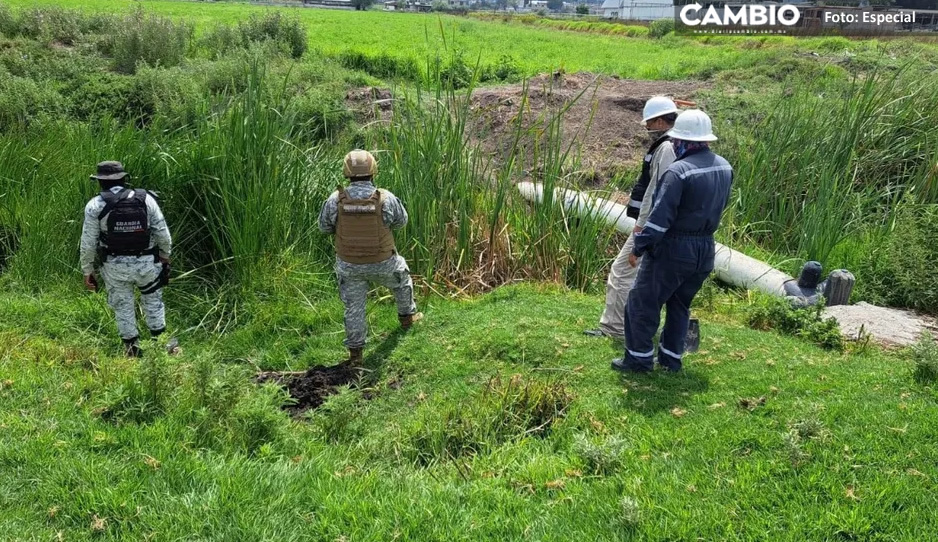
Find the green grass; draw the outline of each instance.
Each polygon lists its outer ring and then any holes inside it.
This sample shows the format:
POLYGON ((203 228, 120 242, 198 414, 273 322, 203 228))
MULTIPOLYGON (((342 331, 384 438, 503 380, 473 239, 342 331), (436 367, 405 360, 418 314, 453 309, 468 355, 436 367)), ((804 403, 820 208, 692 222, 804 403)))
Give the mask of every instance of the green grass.
MULTIPOLYGON (((448 57, 446 50, 462 50, 473 62, 478 56, 484 64, 494 64, 504 53, 514 57, 527 75, 562 68, 569 72, 591 71, 643 79, 672 79, 707 76, 723 70, 746 68, 786 58, 799 51, 814 51, 830 40, 785 38, 696 40, 673 37, 655 40, 573 32, 559 32, 552 27, 542 28, 507 22, 491 22, 470 18, 431 14, 388 13, 379 11, 356 12, 324 9, 274 8, 237 3, 210 3, 157 0, 150 1, 112 0, 3 0, 12 7, 25 7, 49 5, 74 7, 82 10, 111 13, 139 5, 153 12, 186 19, 204 31, 219 23, 234 23, 270 9, 284 9, 300 18, 307 28, 311 47, 330 55, 352 50, 373 56, 383 54, 414 59, 421 65, 438 56, 448 57)), ((883 49, 897 51, 904 46, 870 41, 854 42, 848 47, 855 53, 883 49)), ((914 52, 933 51, 934 47, 916 44, 914 52)))
POLYGON ((194 365, 211 372, 212 391, 245 385, 249 363, 290 344, 297 349, 286 359, 275 353, 261 366, 299 368, 340 358, 341 314, 333 298, 307 308, 293 296, 255 306, 240 332, 213 338, 184 334, 186 354, 163 368, 177 386, 166 409, 146 423, 106 421, 99 412, 138 373, 132 362, 109 357, 116 347, 105 306, 72 290, 33 299, 6 292, 0 299, 0 529, 5 540, 87 539, 320 540, 925 540, 937 529, 938 395, 913 379, 913 361, 875 350, 844 355, 825 352, 795 339, 746 329, 738 323, 739 299, 717 295, 703 315, 703 345, 682 374, 621 377, 607 367, 617 352, 610 343, 580 335, 597 318, 601 299, 550 288, 517 285, 470 301, 424 300, 427 317, 409 336, 393 335, 394 308, 387 298, 373 302, 367 399, 357 390, 333 398, 335 408, 304 421, 287 419, 272 406, 270 394, 244 389, 215 440, 202 440, 194 365), (517 402, 518 390, 537 394, 560 386, 570 401, 546 431, 531 432, 491 408, 507 404, 521 416, 532 403, 517 402), (475 442, 473 449, 453 456, 441 452, 454 442, 475 442), (764 406, 740 407, 740 399, 766 397, 764 406), (252 449, 235 437, 260 434, 252 449), (240 350, 241 362, 235 361, 222 352, 240 350))

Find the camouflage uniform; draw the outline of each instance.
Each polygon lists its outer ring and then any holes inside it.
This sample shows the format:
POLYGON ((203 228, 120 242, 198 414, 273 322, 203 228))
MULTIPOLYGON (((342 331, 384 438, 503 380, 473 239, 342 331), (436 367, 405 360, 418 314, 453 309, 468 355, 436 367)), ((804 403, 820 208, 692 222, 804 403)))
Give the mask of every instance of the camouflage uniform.
MULTIPOLYGON (((335 269, 337 274, 340 296, 345 306, 344 320, 346 333, 345 346, 351 349, 363 347, 366 341, 367 330, 366 315, 366 297, 371 283, 377 283, 390 289, 394 295, 399 315, 409 315, 417 312, 413 294, 413 284, 406 261, 396 253, 389 258, 378 263, 356 264, 346 262, 337 257, 335 269)), ((400 201, 388 191, 384 191, 385 196, 382 208, 382 218, 385 225, 392 229, 398 229, 406 225, 408 218, 407 213, 400 201)), ((333 192, 324 204, 319 217, 319 227, 324 233, 335 234, 338 215, 338 192, 333 192)), ((367 199, 374 194, 376 187, 371 181, 352 181, 345 190, 352 199, 367 199)))
MULTIPOLYGON (((134 339, 138 336, 135 308, 134 287, 141 288, 154 283, 160 274, 163 264, 150 255, 138 256, 108 256, 100 269, 108 294, 108 303, 114 311, 120 336, 126 341, 134 339)), ((92 275, 102 232, 107 232, 107 221, 105 217, 99 221, 98 216, 105 206, 105 202, 99 195, 86 204, 80 247, 80 263, 83 274, 92 275)), ((151 240, 149 248, 158 247, 160 257, 169 258, 171 251, 171 236, 161 209, 154 198, 148 194, 146 201, 151 240)), ((160 332, 165 328, 165 314, 161 288, 152 293, 140 295, 147 326, 151 331, 160 332)), ((114 194, 122 191, 124 187, 118 186, 110 189, 114 194)))

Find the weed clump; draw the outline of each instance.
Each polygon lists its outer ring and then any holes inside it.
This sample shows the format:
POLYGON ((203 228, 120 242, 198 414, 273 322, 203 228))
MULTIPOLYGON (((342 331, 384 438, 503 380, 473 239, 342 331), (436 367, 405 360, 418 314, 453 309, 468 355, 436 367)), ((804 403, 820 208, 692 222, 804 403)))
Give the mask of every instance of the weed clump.
POLYGON ((119 422, 146 423, 165 413, 170 403, 170 398, 175 385, 176 375, 170 370, 165 349, 155 346, 145 349, 144 355, 136 371, 125 378, 118 388, 107 394, 105 398, 105 407, 100 411, 102 419, 119 422))
POLYGON ((279 12, 271 12, 261 16, 253 13, 248 20, 237 23, 237 27, 221 24, 214 27, 201 41, 216 59, 221 58, 238 48, 248 48, 255 44, 272 43, 295 59, 301 58, 308 48, 308 42, 305 28, 297 17, 288 17, 279 12))
POLYGON ((648 28, 648 37, 655 39, 659 39, 674 31, 674 19, 666 18, 653 21, 648 28))
POLYGON ((194 27, 189 23, 181 22, 147 13, 141 7, 120 21, 115 33, 102 43, 102 47, 112 55, 115 71, 126 74, 134 74, 140 65, 168 67, 179 65, 184 59, 194 32, 194 27))
POLYGON ((562 383, 533 380, 527 381, 517 374, 506 381, 496 374, 488 383, 481 395, 474 400, 461 402, 458 406, 433 406, 413 430, 410 439, 410 453, 417 462, 425 465, 440 459, 451 459, 483 452, 505 443, 529 437, 543 438, 549 434, 553 424, 563 416, 574 397, 562 383))
POLYGON ((629 446, 628 441, 618 436, 612 436, 600 442, 595 442, 585 435, 577 434, 574 441, 574 452, 583 459, 587 471, 596 475, 607 475, 613 473, 622 465, 625 452, 629 446))
POLYGON ((845 343, 836 320, 832 318, 823 319, 821 312, 825 304, 819 302, 815 307, 803 308, 793 308, 786 300, 772 298, 751 308, 748 317, 748 324, 753 329, 764 331, 775 329, 783 333, 801 337, 826 349, 841 351, 845 350, 845 343))
POLYGON ((921 341, 912 347, 911 353, 915 362, 915 367, 913 373, 913 378, 917 382, 924 385, 930 385, 938 382, 938 345, 934 340, 929 337, 923 337, 921 341))

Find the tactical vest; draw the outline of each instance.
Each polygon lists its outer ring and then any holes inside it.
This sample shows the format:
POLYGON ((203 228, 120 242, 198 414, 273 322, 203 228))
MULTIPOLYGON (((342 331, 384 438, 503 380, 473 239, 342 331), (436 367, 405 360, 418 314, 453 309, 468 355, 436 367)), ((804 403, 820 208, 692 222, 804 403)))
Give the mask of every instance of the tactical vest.
POLYGON ((106 255, 112 256, 123 255, 142 255, 151 253, 150 244, 150 230, 146 203, 147 191, 140 189, 124 189, 116 194, 110 191, 102 191, 100 195, 106 204, 97 217, 99 221, 107 217, 106 231, 102 233, 101 241, 104 246, 103 251, 106 255))
POLYGON ((348 263, 361 264, 378 263, 391 257, 395 252, 395 245, 393 235, 389 227, 384 224, 382 210, 385 195, 377 188, 372 196, 366 199, 352 199, 344 189, 340 187, 338 199, 338 212, 336 228, 336 251, 338 258, 348 263))
POLYGON ((632 218, 637 219, 640 213, 640 207, 650 182, 651 168, 651 162, 655 153, 659 146, 666 142, 670 141, 669 135, 664 135, 655 141, 649 149, 643 160, 641 173, 638 181, 631 191, 630 198, 630 204, 627 209, 626 214, 632 218), (637 207, 631 204, 637 201, 637 207))

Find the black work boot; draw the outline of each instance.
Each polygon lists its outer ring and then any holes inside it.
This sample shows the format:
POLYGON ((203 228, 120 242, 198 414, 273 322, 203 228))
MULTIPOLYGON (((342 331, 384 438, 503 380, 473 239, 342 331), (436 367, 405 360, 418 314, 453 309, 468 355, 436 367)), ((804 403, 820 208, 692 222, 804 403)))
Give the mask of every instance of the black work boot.
POLYGON ((134 358, 138 358, 142 356, 142 351, 138 344, 138 337, 135 337, 131 339, 122 339, 125 353, 126 357, 134 358))
POLYGON ((359 367, 363 365, 363 348, 359 347, 360 348, 349 348, 349 357, 345 362, 354 367, 359 367))
POLYGON ((399 315, 399 319, 402 329, 407 330, 416 322, 423 318, 423 313, 417 312, 412 314, 406 315, 399 315))

